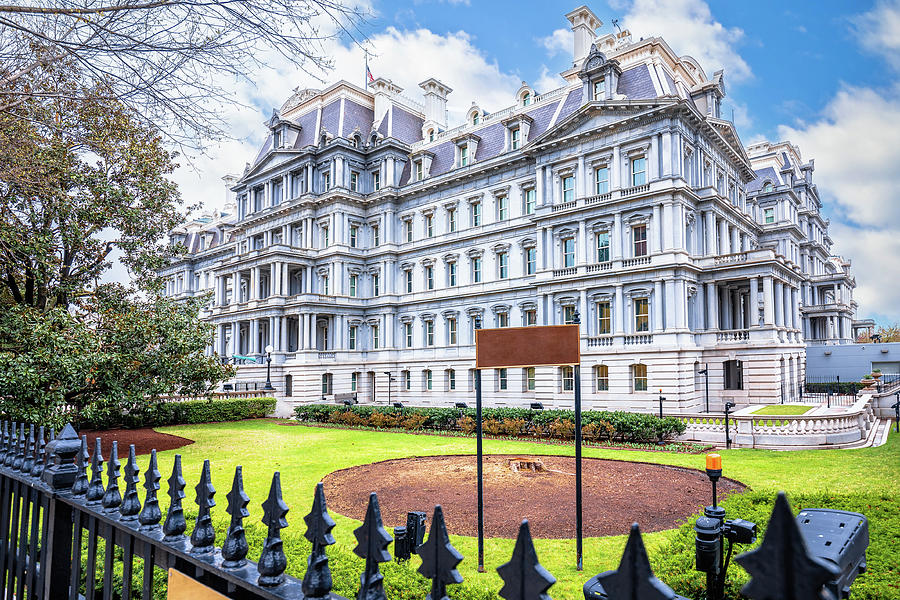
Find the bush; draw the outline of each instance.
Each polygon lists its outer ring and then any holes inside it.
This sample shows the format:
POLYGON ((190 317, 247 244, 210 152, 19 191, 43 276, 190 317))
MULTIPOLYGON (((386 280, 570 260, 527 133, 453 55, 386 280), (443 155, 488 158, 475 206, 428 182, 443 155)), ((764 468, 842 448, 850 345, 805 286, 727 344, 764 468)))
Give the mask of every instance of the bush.
MULTIPOLYGON (((404 423, 412 415, 417 415, 414 429, 426 429, 438 431, 458 431, 469 435, 475 431, 475 409, 410 407, 399 409, 382 406, 354 406, 311 404, 295 407, 295 416, 298 421, 309 423, 328 423, 385 428, 401 426, 410 429, 404 423), (361 418, 338 416, 349 412, 361 418)), ((630 443, 654 442, 660 439, 672 439, 685 431, 685 424, 676 417, 659 418, 653 414, 601 411, 583 411, 583 432, 588 439, 630 443)), ((528 433, 536 437, 549 437, 568 440, 574 438, 573 412, 568 410, 533 410, 526 408, 503 407, 499 408, 484 408, 482 412, 484 432, 490 435, 520 436, 528 433)))
POLYGON ((125 414, 118 415, 118 419, 112 420, 108 413, 95 414, 89 410, 85 411, 81 419, 81 428, 92 429, 103 429, 120 426, 128 428, 157 427, 171 425, 234 421, 264 417, 274 411, 276 404, 276 399, 268 396, 258 398, 244 398, 205 400, 195 400, 179 402, 160 402, 149 404, 141 410, 135 410, 125 414))
POLYGON ((805 390, 810 393, 826 393, 830 392, 834 394, 847 395, 855 395, 865 386, 861 383, 856 381, 843 381, 839 382, 836 381, 832 382, 807 383, 805 390))
POLYGON ((425 415, 415 414, 411 414, 404 417, 401 423, 405 429, 414 431, 422 429, 427 421, 427 417, 425 415))

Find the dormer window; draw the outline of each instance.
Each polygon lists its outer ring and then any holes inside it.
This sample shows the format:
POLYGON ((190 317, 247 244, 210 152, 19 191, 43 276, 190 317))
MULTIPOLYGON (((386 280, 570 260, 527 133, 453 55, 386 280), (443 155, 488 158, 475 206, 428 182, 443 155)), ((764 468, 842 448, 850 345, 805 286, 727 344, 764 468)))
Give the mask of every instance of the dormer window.
POLYGON ((520 136, 521 132, 520 128, 517 127, 511 130, 511 149, 514 150, 518 149, 520 145, 520 136))
POLYGON ((422 160, 415 162, 415 181, 422 181, 424 177, 424 170, 422 160))
POLYGON ((774 188, 773 184, 770 182, 766 182, 763 188, 763 192, 766 193, 773 192, 774 188))
POLYGON ((605 79, 599 79, 593 83, 593 100, 597 101, 599 100, 603 100, 605 96, 605 79))
POLYGON ((430 129, 428 132, 428 136, 429 142, 433 142, 435 138, 435 133, 434 129, 430 129))
MULTIPOLYGON (((469 158, 468 151, 468 147, 464 146, 460 148, 460 165, 464 167, 468 165, 469 158)), ((476 118, 477 120, 477 115, 476 118)))
POLYGON ((277 149, 282 147, 283 136, 283 132, 281 128, 277 128, 273 133, 273 148, 277 149))
POLYGON ((527 106, 531 104, 532 98, 531 94, 529 92, 525 92, 522 97, 522 104, 523 106, 527 106))
POLYGON ((472 125, 478 125, 480 121, 480 116, 477 112, 473 115, 472 120, 472 125))

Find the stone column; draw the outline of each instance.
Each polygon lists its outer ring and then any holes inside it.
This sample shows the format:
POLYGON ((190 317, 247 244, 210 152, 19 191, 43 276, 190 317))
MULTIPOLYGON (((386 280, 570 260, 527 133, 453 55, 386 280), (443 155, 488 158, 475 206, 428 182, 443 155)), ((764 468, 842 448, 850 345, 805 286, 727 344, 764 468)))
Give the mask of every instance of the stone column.
POLYGON ((687 328, 687 302, 686 283, 684 279, 678 279, 674 281, 675 295, 675 325, 677 329, 682 330, 687 328))
POLYGON ((241 334, 240 321, 234 321, 232 324, 232 354, 240 354, 241 344, 241 334))
MULTIPOLYGON (((584 155, 579 153, 577 164, 575 195, 576 198, 587 196, 587 175, 585 165, 584 155)), ((581 221, 582 225, 583 221, 581 221)))
POLYGON ((721 301, 722 311, 722 321, 721 325, 722 329, 729 330, 734 328, 732 309, 733 305, 732 300, 733 290, 726 286, 722 288, 722 297, 721 301))
MULTIPOLYGON (((670 216, 669 212, 670 204, 665 205, 666 210, 664 220, 660 214, 660 206, 657 204, 653 204, 652 211, 651 225, 649 233, 650 240, 650 253, 655 254, 660 252, 660 240, 662 236, 668 239, 670 234, 666 225, 670 222, 670 216)), ((668 249, 668 243, 664 247, 668 249)))
POLYGON ((620 146, 616 145, 613 149, 610 170, 610 175, 611 179, 610 184, 610 190, 614 190, 621 189, 622 186, 621 181, 621 171, 622 167, 621 165, 620 146))
POLYGON ((719 321, 718 294, 717 285, 714 283, 707 283, 706 286, 707 312, 707 329, 712 330, 719 330, 719 321))
POLYGON ((791 303, 791 289, 789 285, 785 284, 782 289, 783 297, 783 309, 784 313, 783 320, 784 326, 788 328, 793 328, 793 313, 791 303))
POLYGON ((749 317, 748 327, 757 327, 759 322, 758 315, 759 314, 758 307, 758 277, 752 277, 750 280, 750 288, 748 313, 749 317))
POLYGON ((585 220, 581 219, 578 224, 578 236, 576 240, 576 258, 575 265, 582 265, 587 263, 587 238, 585 220))
POLYGON ((675 220, 673 214, 673 206, 671 202, 666 202, 663 206, 663 220, 661 224, 663 236, 663 243, 662 248, 665 250, 671 250, 674 246, 674 236, 675 220))
POLYGON ((663 282, 657 279, 654 283, 654 290, 653 297, 651 300, 653 307, 653 313, 654 317, 652 330, 655 332, 661 332, 668 323, 663 323, 663 282))
POLYGON ((622 240, 623 242, 622 219, 621 211, 614 214, 614 222, 611 239, 612 249, 612 259, 621 259, 623 255, 622 240))
POLYGON ((706 250, 705 254, 709 256, 715 255, 717 253, 716 242, 716 218, 713 211, 707 211, 705 214, 705 218, 706 250))
POLYGON ((723 255, 729 253, 728 244, 729 246, 728 225, 727 219, 722 218, 719 222, 719 243, 718 254, 723 255))
POLYGON ((731 229, 731 252, 736 253, 741 250, 740 245, 740 232, 736 226, 731 229))
POLYGON ((784 327, 784 295, 783 284, 779 281, 775 281, 774 286, 775 314, 775 325, 779 327, 784 327))
POLYGON ((622 285, 615 285, 615 316, 614 331, 616 334, 620 334, 624 333, 624 313, 625 315, 624 306, 623 288, 622 285))
POLYGON ((770 275, 763 278, 763 291, 764 313, 764 317, 763 321, 765 326, 771 326, 775 323, 774 314, 774 298, 773 279, 770 275))

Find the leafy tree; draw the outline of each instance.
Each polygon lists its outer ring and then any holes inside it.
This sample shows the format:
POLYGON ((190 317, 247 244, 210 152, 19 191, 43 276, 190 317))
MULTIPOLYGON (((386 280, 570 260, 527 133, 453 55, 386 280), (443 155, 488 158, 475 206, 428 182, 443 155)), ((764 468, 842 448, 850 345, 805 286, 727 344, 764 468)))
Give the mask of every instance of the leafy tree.
POLYGON ((900 323, 896 323, 893 325, 888 326, 884 325, 878 326, 873 335, 871 335, 866 331, 859 334, 856 341, 859 343, 872 343, 874 335, 879 336, 881 342, 900 342, 900 323))
POLYGON ((42 82, 43 93, 35 93, 10 111, 0 113, 0 342, 0 406, 6 413, 34 420, 58 420, 95 411, 139 410, 155 397, 172 392, 202 393, 231 373, 215 358, 204 353, 213 332, 198 320, 198 311, 208 297, 177 305, 161 296, 157 270, 181 250, 162 243, 167 232, 183 221, 178 191, 168 177, 175 167, 175 156, 164 148, 160 134, 139 122, 102 82, 86 85, 77 64, 60 60, 46 70, 53 76, 42 82), (114 250, 134 277, 135 285, 99 284, 100 279, 110 268, 114 250))

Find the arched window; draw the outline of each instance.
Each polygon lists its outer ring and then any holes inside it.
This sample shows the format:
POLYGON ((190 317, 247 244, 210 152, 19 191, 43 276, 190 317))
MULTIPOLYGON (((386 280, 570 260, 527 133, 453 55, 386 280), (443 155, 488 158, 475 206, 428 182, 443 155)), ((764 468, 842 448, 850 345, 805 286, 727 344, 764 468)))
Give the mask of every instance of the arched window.
POLYGON ((522 102, 523 106, 527 106, 530 105, 531 101, 531 95, 529 92, 525 92, 522 97, 522 102))
POLYGON ((434 141, 435 137, 435 133, 433 129, 429 129, 428 134, 429 142, 434 141))
POLYGON ((476 112, 472 117, 472 125, 478 125, 480 121, 480 115, 476 112))
POLYGON ((773 191, 774 187, 772 183, 767 181, 764 185, 763 190, 764 193, 768 193, 773 191))

